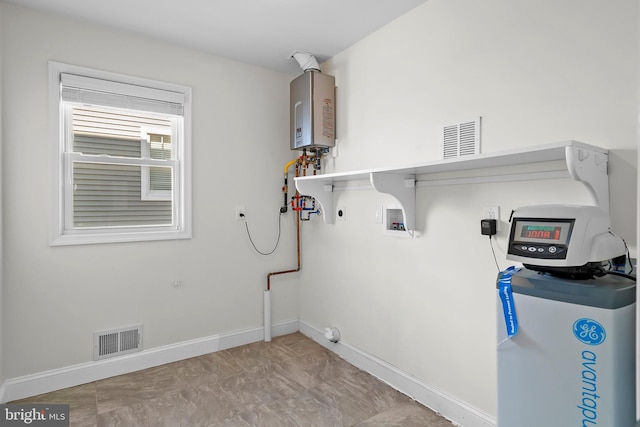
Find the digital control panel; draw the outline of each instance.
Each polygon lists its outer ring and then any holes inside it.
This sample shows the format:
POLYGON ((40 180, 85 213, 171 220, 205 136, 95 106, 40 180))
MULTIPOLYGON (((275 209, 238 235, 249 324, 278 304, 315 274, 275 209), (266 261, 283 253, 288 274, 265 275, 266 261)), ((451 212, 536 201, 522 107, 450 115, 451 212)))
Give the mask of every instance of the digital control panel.
POLYGON ((552 268, 555 272, 560 268, 582 267, 589 263, 601 263, 625 254, 626 246, 621 238, 612 233, 609 214, 599 206, 550 204, 546 205, 534 205, 519 207, 512 212, 510 232, 506 258, 511 261, 521 262, 525 267, 534 266, 540 271, 545 268, 552 268))
POLYGON ((514 255, 530 258, 549 259, 565 259, 567 256, 567 251, 575 219, 551 219, 529 218, 515 218, 511 229, 511 233, 509 241, 508 253, 514 255))

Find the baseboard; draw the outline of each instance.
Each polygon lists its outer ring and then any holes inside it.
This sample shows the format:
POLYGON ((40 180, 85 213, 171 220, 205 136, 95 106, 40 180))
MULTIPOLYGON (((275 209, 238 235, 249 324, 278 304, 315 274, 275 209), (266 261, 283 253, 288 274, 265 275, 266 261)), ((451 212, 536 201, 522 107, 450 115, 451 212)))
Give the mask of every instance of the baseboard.
MULTIPOLYGON (((90 362, 6 380, 0 386, 0 403, 7 402, 132 372, 156 366, 260 341, 264 338, 264 329, 260 327, 240 331, 211 336, 147 350, 141 352, 95 362, 90 362)), ((370 373, 398 390, 437 412, 457 425, 465 427, 496 427, 495 419, 376 357, 360 350, 343 341, 333 344, 326 339, 323 332, 302 321, 293 320, 272 325, 272 336, 281 336, 299 331, 340 356, 353 365, 370 373)))
POLYGON ((7 393, 6 392, 6 382, 3 381, 0 385, 0 403, 4 403, 5 401, 4 399, 7 393))
MULTIPOLYGON (((114 358, 90 362, 5 380, 0 386, 0 404, 61 389, 75 386, 160 365, 260 341, 264 339, 264 331, 262 327, 211 336, 155 348, 114 358)), ((272 326, 272 336, 278 336, 298 332, 299 323, 297 319, 276 324, 272 326)))
POLYGON ((325 333, 300 320, 299 328, 300 332, 338 355, 355 366, 371 374, 403 393, 440 414, 456 425, 464 427, 496 427, 496 420, 490 416, 451 396, 372 355, 364 352, 342 341, 334 344, 324 337, 325 333))

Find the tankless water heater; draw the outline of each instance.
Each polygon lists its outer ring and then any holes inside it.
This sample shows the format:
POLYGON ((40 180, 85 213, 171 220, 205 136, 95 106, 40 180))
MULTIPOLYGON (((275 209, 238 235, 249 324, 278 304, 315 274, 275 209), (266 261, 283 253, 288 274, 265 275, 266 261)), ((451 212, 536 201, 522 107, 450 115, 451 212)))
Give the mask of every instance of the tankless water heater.
POLYGON ((335 147, 335 77, 316 71, 307 71, 290 83, 290 148, 294 150, 324 148, 335 147))

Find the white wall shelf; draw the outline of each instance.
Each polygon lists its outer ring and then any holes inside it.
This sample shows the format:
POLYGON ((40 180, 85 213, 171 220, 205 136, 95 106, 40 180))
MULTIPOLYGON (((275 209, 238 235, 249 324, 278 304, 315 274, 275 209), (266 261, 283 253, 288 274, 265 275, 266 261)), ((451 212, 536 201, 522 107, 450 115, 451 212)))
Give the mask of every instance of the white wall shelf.
POLYGON ((295 178, 296 189, 302 194, 314 197, 321 205, 325 224, 335 224, 334 202, 333 197, 335 183, 342 182, 368 180, 370 185, 363 188, 371 188, 394 197, 400 205, 403 212, 405 227, 409 230, 415 230, 416 219, 415 206, 415 187, 425 185, 445 185, 492 182, 560 178, 569 178, 584 183, 595 204, 609 212, 609 186, 607 170, 609 150, 571 140, 562 142, 491 153, 466 156, 462 158, 451 159, 421 163, 400 168, 384 168, 299 177, 295 178), (500 167, 550 162, 562 160, 567 170, 562 171, 548 171, 503 175, 487 175, 483 173, 475 176, 451 179, 416 181, 416 176, 447 172, 485 170, 500 167))

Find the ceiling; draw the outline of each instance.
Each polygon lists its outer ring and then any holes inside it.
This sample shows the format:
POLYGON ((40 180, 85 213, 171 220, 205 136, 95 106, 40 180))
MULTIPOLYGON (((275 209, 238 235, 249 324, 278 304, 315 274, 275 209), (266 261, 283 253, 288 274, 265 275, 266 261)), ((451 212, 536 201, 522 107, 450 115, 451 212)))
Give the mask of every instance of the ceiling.
POLYGON ((235 60, 260 66, 289 74, 297 74, 301 71, 295 60, 289 58, 291 53, 297 50, 314 54, 321 63, 428 0, 175 0, 5 0, 6 2, 65 15, 137 33, 235 60))

